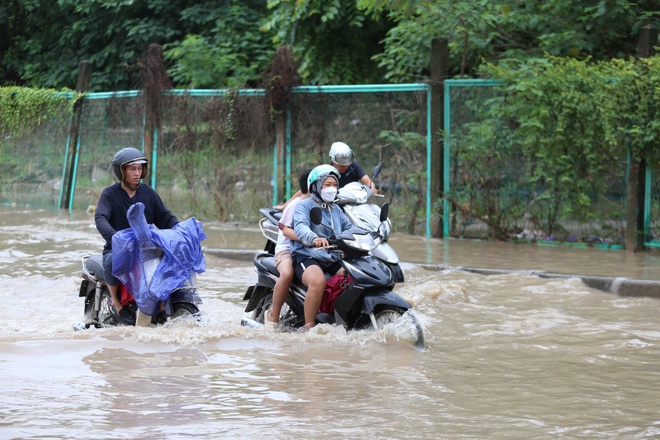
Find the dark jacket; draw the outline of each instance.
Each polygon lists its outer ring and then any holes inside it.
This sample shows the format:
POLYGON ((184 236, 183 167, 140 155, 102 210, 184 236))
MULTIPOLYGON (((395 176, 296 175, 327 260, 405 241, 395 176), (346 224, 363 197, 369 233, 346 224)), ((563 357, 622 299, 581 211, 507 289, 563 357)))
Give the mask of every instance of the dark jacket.
POLYGON ((99 232, 106 241, 103 252, 104 254, 110 251, 112 247, 112 236, 118 231, 130 228, 126 215, 130 206, 140 201, 144 206, 144 214, 148 224, 152 224, 161 229, 170 229, 180 222, 166 206, 154 189, 141 182, 133 198, 129 198, 128 194, 121 187, 119 182, 104 189, 101 194, 96 208, 95 217, 96 226, 99 232))
POLYGON ((362 168, 356 161, 352 162, 344 173, 340 173, 339 188, 343 187, 347 184, 353 182, 359 182, 366 174, 362 168))

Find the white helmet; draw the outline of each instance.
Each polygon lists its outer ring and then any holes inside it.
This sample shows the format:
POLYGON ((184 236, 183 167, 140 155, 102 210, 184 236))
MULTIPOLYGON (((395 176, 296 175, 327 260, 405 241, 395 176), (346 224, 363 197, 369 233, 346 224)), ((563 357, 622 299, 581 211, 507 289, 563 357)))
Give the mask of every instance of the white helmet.
POLYGON ((354 160, 354 154, 351 148, 346 144, 342 142, 334 142, 331 146, 329 154, 331 162, 335 163, 341 166, 347 166, 351 164, 354 160))

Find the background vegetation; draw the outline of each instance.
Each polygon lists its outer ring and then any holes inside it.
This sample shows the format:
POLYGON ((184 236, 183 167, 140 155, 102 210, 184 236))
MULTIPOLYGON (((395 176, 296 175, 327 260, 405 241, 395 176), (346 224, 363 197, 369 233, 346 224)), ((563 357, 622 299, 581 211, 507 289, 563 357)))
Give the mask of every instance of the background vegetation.
POLYGON ((140 57, 149 43, 157 43, 164 47, 169 75, 177 88, 220 88, 257 86, 262 71, 270 64, 277 47, 291 46, 297 60, 302 84, 352 84, 420 81, 427 79, 431 39, 439 36, 449 40, 452 76, 474 76, 483 62, 540 57, 547 53, 554 56, 600 60, 628 57, 635 54, 640 26, 657 23, 660 1, 592 0, 501 1, 475 0, 267 0, 1 0, 0 5, 0 84, 52 88, 74 88, 80 60, 88 60, 93 64, 92 91, 112 91, 138 88, 140 57))
MULTIPOLYGON (((660 58, 600 61, 579 60, 549 56, 543 59, 511 60, 497 64, 485 63, 480 70, 485 77, 500 79, 503 84, 484 97, 463 99, 477 116, 465 119, 451 134, 452 174, 452 191, 448 196, 456 211, 454 230, 459 234, 475 234, 475 221, 486 226, 492 238, 509 239, 516 237, 570 241, 620 241, 624 234, 627 165, 630 159, 644 161, 655 177, 660 169, 660 95, 660 58)), ((657 216, 659 194, 655 194, 654 207, 657 216)))
MULTIPOLYGON (((479 117, 464 121, 451 139, 454 164, 451 199, 457 222, 467 225, 472 219, 487 225, 491 237, 507 240, 529 225, 543 229, 548 236, 568 237, 566 220, 591 223, 601 234, 621 232, 620 196, 614 189, 625 177, 628 154, 656 172, 660 158, 658 112, 659 58, 636 59, 641 26, 658 24, 660 1, 588 0, 517 1, 343 0, 196 1, 188 0, 0 0, 0 144, 5 154, 14 140, 43 122, 39 114, 50 113, 69 119, 75 96, 66 101, 53 100, 53 91, 70 89, 75 83, 81 59, 92 63, 91 91, 111 91, 143 88, 147 49, 152 42, 163 48, 168 83, 175 88, 267 88, 277 79, 272 76, 275 56, 283 48, 290 48, 295 59, 295 78, 289 78, 289 85, 400 83, 428 81, 431 39, 441 36, 449 41, 450 77, 497 78, 504 83, 490 98, 465 101, 479 117)), ((239 152, 255 161, 272 147, 273 121, 230 100, 210 102, 194 123, 187 120, 188 107, 179 109, 169 125, 185 127, 169 142, 163 131, 164 147, 195 160, 199 151, 214 152, 221 162, 223 154, 239 152), (239 122, 254 131, 255 120, 259 125, 259 140, 247 146, 238 143, 235 131, 239 122), (224 128, 205 142, 201 122, 216 131, 220 120, 224 128)), ((414 158, 423 140, 414 132, 387 129, 355 146, 363 151, 394 147, 392 156, 422 169, 423 155, 414 158)), ((339 118, 303 146, 323 152, 341 124, 339 118)), ((109 110, 99 115, 115 140, 122 135, 109 110)), ((226 197, 216 197, 217 217, 225 219, 238 208, 225 204, 226 197)), ((418 203, 411 207, 405 229, 417 229, 418 203)), ((425 175, 412 172, 402 190, 421 185, 425 175)), ((217 169, 205 184, 211 189, 224 186, 217 169)), ((23 145, 34 146, 33 140, 22 139, 23 145)), ((193 171, 211 163, 192 165, 193 171)), ((53 136, 44 136, 44 142, 53 142, 53 136)), ((259 168, 267 169, 269 157, 259 168)), ((51 197, 58 192, 54 182, 51 197)), ((90 176, 89 187, 97 185, 90 176)))

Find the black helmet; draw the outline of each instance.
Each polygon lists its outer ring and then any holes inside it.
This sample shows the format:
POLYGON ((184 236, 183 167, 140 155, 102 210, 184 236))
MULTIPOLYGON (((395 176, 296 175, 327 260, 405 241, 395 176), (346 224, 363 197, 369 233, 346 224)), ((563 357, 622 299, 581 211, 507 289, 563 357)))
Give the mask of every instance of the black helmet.
POLYGON ((132 164, 145 164, 142 169, 141 178, 142 179, 146 176, 148 160, 140 150, 131 147, 127 147, 116 153, 112 162, 112 167, 115 177, 120 181, 124 181, 124 176, 123 169, 125 165, 132 164))

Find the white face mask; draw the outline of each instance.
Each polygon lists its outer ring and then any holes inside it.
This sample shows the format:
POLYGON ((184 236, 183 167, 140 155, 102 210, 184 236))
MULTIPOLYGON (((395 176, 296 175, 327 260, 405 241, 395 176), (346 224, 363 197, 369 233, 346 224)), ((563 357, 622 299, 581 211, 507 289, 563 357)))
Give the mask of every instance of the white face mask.
POLYGON ((333 202, 335 199, 338 191, 337 188, 333 187, 322 188, 320 196, 326 202, 333 202))

